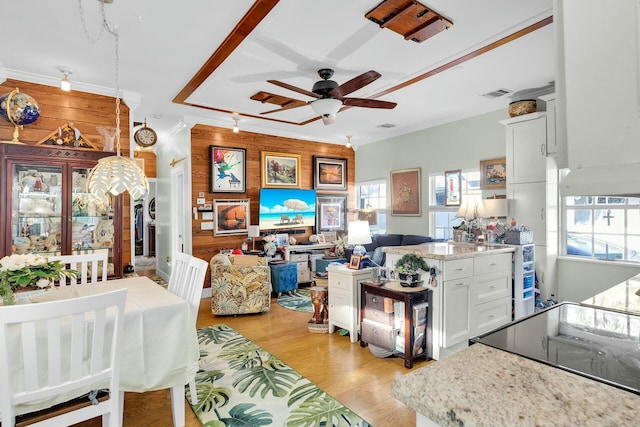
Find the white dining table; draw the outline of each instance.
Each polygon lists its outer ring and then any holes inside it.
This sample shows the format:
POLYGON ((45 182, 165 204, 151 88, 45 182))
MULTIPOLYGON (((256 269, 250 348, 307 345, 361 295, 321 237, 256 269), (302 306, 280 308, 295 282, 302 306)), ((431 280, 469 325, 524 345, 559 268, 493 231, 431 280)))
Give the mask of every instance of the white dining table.
POLYGON ((180 426, 184 425, 184 387, 195 375, 198 368, 199 352, 197 335, 190 305, 186 301, 170 292, 147 277, 142 276, 105 281, 91 285, 76 285, 57 288, 29 299, 31 303, 45 302, 98 294, 124 288, 127 289, 122 347, 120 378, 121 392, 143 392, 171 388, 174 424, 180 426))

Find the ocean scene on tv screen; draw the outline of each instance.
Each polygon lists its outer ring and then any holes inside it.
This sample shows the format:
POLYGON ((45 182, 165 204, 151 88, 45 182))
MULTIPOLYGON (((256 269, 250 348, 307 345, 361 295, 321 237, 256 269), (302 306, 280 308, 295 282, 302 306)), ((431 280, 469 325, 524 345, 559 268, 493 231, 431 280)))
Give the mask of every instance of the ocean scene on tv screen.
POLYGON ((315 226, 316 203, 316 190, 288 189, 260 189, 260 198, 259 225, 261 230, 284 229, 298 227, 311 227, 315 226))

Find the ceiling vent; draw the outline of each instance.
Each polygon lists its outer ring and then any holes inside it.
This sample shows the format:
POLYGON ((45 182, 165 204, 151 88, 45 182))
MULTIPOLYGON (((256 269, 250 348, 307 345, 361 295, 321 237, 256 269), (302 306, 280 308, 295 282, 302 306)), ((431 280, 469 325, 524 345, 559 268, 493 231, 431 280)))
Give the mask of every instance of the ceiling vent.
POLYGON ((503 96, 512 92, 511 90, 505 89, 499 89, 485 94, 481 96, 488 98, 498 98, 503 96))
POLYGON ((396 126, 395 124, 385 123, 387 124, 383 124, 376 126, 379 128, 392 128, 396 126))

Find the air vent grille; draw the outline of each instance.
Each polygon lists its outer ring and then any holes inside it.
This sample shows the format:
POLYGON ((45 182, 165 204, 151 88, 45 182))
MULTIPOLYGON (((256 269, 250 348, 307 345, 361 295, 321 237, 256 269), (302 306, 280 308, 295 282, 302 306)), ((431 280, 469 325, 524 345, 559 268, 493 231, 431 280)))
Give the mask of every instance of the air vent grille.
POLYGON ((510 93, 512 93, 512 91, 507 89, 500 89, 493 91, 482 95, 483 97, 492 98, 498 98, 510 93))
POLYGON ((396 126, 395 124, 385 123, 387 124, 383 124, 376 126, 379 128, 392 128, 396 126))

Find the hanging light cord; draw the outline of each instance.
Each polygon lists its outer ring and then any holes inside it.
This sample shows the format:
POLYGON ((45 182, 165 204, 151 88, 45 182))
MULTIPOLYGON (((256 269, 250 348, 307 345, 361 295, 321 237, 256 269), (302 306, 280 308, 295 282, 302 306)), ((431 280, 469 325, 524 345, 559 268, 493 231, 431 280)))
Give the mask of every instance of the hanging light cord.
POLYGON ((102 23, 99 34, 96 38, 92 37, 89 32, 86 23, 84 11, 82 4, 82 0, 78 0, 78 5, 80 13, 81 21, 85 35, 90 42, 95 43, 103 37, 105 31, 113 36, 115 41, 115 59, 116 101, 116 150, 117 156, 120 156, 120 102, 121 104, 120 93, 119 66, 119 32, 117 26, 112 29, 107 21, 104 2, 99 0, 102 19, 102 23))

